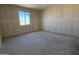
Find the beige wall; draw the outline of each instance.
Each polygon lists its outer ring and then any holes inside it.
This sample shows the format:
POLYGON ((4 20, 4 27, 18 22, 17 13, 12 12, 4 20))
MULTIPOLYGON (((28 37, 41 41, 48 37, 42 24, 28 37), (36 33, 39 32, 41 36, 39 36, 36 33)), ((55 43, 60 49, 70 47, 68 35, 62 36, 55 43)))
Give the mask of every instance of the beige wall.
POLYGON ((42 15, 40 11, 32 9, 27 10, 27 9, 19 7, 7 5, 0 5, 0 13, 1 11, 0 16, 1 29, 1 33, 2 37, 6 37, 15 35, 27 32, 35 31, 41 29, 41 25, 42 27, 42 29, 47 31, 60 33, 65 34, 76 36, 78 36, 79 38, 79 5, 55 5, 47 8, 42 11, 42 15), (31 24, 28 26, 29 25, 25 26, 20 26, 19 22, 18 13, 19 10, 26 10, 30 12, 30 14, 31 24), (42 16, 42 20, 41 22, 41 18, 42 16))
POLYGON ((27 9, 15 6, 9 5, 0 5, 0 13, 1 11, 0 15, 1 19, 0 18, 1 26, 1 31, 2 37, 6 37, 15 35, 27 32, 35 31, 40 29, 40 12, 38 10, 34 10, 33 8, 33 10, 31 9, 27 10, 27 9), (20 26, 19 22, 18 11, 20 10, 25 10, 30 12, 30 23, 31 21, 30 25, 22 26, 20 26))
POLYGON ((42 26, 43 30, 49 31, 52 32, 60 33, 69 35, 78 36, 79 38, 79 5, 56 5, 49 7, 44 10, 43 9, 42 22, 42 26))

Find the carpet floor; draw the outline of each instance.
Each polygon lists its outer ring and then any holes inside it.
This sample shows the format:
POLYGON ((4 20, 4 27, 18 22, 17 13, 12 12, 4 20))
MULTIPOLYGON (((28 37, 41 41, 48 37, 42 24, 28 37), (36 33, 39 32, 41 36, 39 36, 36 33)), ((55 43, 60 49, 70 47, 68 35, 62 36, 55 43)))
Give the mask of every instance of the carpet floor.
POLYGON ((75 54, 73 55, 78 54, 79 54, 79 39, 78 39, 71 37, 60 35, 47 32, 40 31, 38 32, 33 32, 28 34, 20 35, 15 37, 9 38, 3 43, 5 49, 3 49, 7 52, 6 53, 14 55, 70 55, 75 54))

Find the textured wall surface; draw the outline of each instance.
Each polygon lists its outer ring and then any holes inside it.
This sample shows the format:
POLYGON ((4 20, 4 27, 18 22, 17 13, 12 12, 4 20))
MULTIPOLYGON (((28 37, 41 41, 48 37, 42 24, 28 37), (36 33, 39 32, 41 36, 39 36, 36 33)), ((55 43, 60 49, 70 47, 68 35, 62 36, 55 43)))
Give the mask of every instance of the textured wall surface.
POLYGON ((42 24, 43 26, 42 25, 43 30, 49 31, 52 32, 60 33, 70 35, 79 37, 79 5, 70 5, 66 4, 68 5, 56 5, 46 8, 48 9, 43 10, 42 20, 42 24))
POLYGON ((79 5, 55 5, 47 8, 42 11, 44 13, 42 14, 40 13, 41 12, 37 10, 33 10, 31 9, 27 10, 26 8, 19 7, 8 5, 0 5, 0 13, 1 11, 0 16, 1 33, 2 37, 6 37, 16 35, 27 32, 35 31, 41 29, 41 24, 43 29, 44 30, 52 32, 60 33, 69 35, 78 36, 79 38, 79 5), (24 26, 20 26, 19 22, 18 11, 20 10, 25 10, 30 12, 30 16, 31 24, 29 25, 24 26), (41 20, 41 17, 42 16, 42 21, 39 20, 41 20), (41 15, 40 17, 40 14, 41 14, 41 15), (42 22, 42 25, 41 23, 42 22))
POLYGON ((1 11, 0 15, 1 19, 0 18, 1 26, 1 31, 2 37, 6 37, 15 35, 27 32, 35 31, 40 29, 40 15, 38 10, 36 10, 32 9, 34 10, 30 9, 28 10, 24 8, 10 5, 0 5, 0 13, 1 11), (19 11, 22 10, 29 11, 30 13, 30 25, 22 26, 20 26, 19 20, 18 11, 19 11))

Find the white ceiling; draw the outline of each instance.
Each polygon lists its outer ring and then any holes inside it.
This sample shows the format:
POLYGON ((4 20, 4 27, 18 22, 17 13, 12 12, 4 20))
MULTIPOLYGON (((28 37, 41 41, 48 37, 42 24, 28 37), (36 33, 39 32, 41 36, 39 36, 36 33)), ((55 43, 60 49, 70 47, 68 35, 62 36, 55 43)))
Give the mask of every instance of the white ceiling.
POLYGON ((16 5, 29 8, 38 9, 44 9, 52 5, 53 4, 18 4, 16 5))

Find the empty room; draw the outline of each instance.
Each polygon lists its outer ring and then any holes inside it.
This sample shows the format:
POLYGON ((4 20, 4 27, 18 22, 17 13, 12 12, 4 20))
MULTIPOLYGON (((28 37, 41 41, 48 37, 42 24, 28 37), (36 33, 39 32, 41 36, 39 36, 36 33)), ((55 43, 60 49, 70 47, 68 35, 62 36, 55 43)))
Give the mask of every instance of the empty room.
POLYGON ((79 55, 79 5, 77 4, 0 4, 0 55, 79 55))

